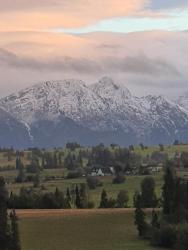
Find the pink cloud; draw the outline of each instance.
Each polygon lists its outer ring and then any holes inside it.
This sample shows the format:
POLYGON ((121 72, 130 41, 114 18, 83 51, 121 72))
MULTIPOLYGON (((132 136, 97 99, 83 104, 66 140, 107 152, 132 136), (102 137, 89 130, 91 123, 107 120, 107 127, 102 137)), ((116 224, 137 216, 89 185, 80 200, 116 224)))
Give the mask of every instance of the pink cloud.
POLYGON ((11 30, 36 30, 52 28, 57 27, 79 27, 83 25, 88 25, 102 19, 129 15, 134 14, 144 9, 149 0, 94 0, 96 1, 90 0, 41 0, 37 1, 27 0, 9 0, 5 1, 1 1, 0 4, 1 17, 0 30, 2 31, 11 30))

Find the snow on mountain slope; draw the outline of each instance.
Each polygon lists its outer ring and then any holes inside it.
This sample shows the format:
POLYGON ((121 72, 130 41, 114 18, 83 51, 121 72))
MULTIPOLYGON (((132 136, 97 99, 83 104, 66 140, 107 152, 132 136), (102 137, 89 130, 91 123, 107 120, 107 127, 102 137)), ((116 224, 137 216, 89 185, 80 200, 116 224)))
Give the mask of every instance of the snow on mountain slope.
POLYGON ((15 146, 24 147, 30 144, 30 140, 28 132, 28 131, 25 125, 13 117, 7 112, 4 109, 0 108, 0 145, 5 147, 8 146, 8 147, 15 146))
POLYGON ((178 98, 177 103, 181 106, 188 111, 188 92, 186 92, 186 93, 178 98))
MULTIPOLYGON (((26 129, 30 139, 34 143, 39 134, 38 131, 45 131, 46 135, 54 133, 57 138, 57 128, 59 133, 65 133, 65 124, 62 128, 61 123, 65 123, 72 121, 72 128, 78 129, 83 136, 83 128, 87 129, 87 135, 93 138, 101 133, 110 133, 108 140, 112 135, 113 141, 117 133, 117 143, 123 133, 127 139, 130 136, 137 138, 137 142, 142 141, 149 143, 157 143, 161 141, 171 142, 186 130, 188 126, 188 112, 183 107, 160 96, 148 96, 140 98, 133 96, 124 84, 120 84, 116 83, 111 79, 107 77, 103 77, 100 81, 90 86, 79 80, 74 80, 54 81, 41 83, 4 98, 0 100, 0 106, 13 117, 23 125, 26 129)), ((69 128, 66 138, 68 138, 71 133, 69 128)))
POLYGON ((64 114, 68 117, 74 120, 79 122, 83 119, 91 117, 91 118, 95 117, 100 113, 102 114, 104 107, 103 103, 90 91, 82 81, 72 80, 66 80, 62 81, 47 82, 40 84, 38 84, 2 99, 0 103, 7 111, 14 115, 14 117, 23 121, 27 123, 27 124, 31 124, 38 120, 46 119, 47 120, 54 120, 58 118, 60 114, 64 114))

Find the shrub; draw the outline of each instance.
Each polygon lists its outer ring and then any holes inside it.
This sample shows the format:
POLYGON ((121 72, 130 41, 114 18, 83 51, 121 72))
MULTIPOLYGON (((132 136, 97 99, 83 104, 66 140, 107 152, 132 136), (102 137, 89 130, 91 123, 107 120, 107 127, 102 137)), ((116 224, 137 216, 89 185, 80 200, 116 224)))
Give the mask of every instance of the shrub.
POLYGON ((99 180, 98 178, 90 176, 91 177, 87 177, 87 184, 90 190, 91 189, 96 189, 96 187, 101 186, 102 186, 102 184, 99 180))
POLYGON ((88 201, 88 209, 91 209, 95 207, 95 203, 92 201, 88 201))
POLYGON ((179 250, 187 250, 188 248, 188 224, 183 224, 185 225, 180 225, 177 229, 177 236, 176 249, 179 250))
POLYGON ((120 184, 125 182, 125 177, 123 173, 118 173, 114 179, 113 180, 113 184, 120 184))
POLYGON ((170 225, 164 225, 166 226, 162 226, 160 229, 154 228, 153 230, 151 242, 153 246, 157 246, 167 248, 173 248, 176 243, 177 234, 176 229, 174 226, 170 225))
POLYGON ((109 198, 107 207, 110 208, 115 208, 116 204, 116 200, 112 198, 109 198))
POLYGON ((117 203, 116 207, 119 208, 124 208, 128 206, 129 197, 127 191, 124 190, 120 190, 117 196, 117 203))
POLYGON ((82 177, 82 173, 79 171, 72 171, 67 174, 67 179, 72 179, 82 177))

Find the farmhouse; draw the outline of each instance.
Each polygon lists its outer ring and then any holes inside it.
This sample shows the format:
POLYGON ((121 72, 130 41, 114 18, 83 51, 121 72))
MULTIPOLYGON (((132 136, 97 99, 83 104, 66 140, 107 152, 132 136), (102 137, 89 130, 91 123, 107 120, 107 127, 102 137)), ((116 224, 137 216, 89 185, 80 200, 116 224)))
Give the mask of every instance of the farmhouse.
POLYGON ((94 176, 107 176, 114 175, 115 173, 114 167, 108 167, 104 168, 98 167, 93 167, 90 173, 89 174, 89 175, 94 176))
POLYGON ((90 175, 93 176, 105 176, 105 175, 101 168, 98 168, 94 167, 91 171, 90 175))

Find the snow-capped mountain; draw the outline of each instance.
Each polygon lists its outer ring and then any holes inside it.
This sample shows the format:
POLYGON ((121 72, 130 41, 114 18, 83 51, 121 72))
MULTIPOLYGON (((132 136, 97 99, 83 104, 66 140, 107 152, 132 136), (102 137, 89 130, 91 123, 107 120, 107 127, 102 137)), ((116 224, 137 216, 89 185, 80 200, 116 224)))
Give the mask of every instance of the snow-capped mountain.
MULTIPOLYGON (((0 106, 4 112, 9 115, 16 125, 12 130, 16 135, 18 127, 23 131, 23 137, 20 133, 19 137, 24 139, 24 143, 19 143, 19 147, 23 145, 48 147, 55 146, 62 146, 68 141, 76 141, 85 144, 95 144, 100 142, 109 143, 118 143, 122 145, 127 145, 142 142, 149 144, 164 143, 170 143, 177 139, 187 141, 188 137, 185 132, 188 127, 188 106, 186 107, 180 102, 176 103, 168 100, 160 96, 148 96, 140 98, 133 96, 124 84, 118 84, 108 77, 104 77, 98 82, 92 85, 87 85, 83 82, 79 80, 70 80, 46 82, 38 84, 1 99, 0 106)), ((9 145, 15 145, 14 138, 8 140, 9 145)), ((6 119, 2 118, 3 122, 6 124, 6 119)), ((7 130, 6 134, 10 133, 7 125, 7 130)))
POLYGON ((25 147, 30 144, 30 139, 28 135, 28 131, 25 125, 21 122, 20 122, 12 116, 7 112, 1 108, 0 109, 0 146, 6 147, 7 146, 13 146, 15 147, 20 146, 25 147))
POLYGON ((186 93, 178 98, 177 103, 181 106, 187 110, 188 110, 188 92, 186 92, 186 93))

